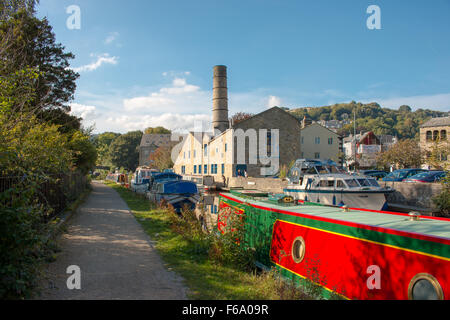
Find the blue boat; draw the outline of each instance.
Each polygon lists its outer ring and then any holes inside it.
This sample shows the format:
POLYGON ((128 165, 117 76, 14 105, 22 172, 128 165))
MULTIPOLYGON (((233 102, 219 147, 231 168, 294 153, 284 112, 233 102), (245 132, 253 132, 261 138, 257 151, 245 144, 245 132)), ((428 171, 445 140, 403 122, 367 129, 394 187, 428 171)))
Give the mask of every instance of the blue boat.
POLYGON ((194 182, 182 180, 161 180, 157 183, 155 179, 154 185, 153 183, 151 190, 148 194, 148 198, 152 201, 159 204, 164 200, 168 204, 172 205, 177 213, 181 213, 181 210, 187 207, 187 209, 194 210, 196 205, 200 199, 200 197, 197 186, 194 182))
POLYGON ((153 175, 150 180, 150 186, 149 190, 151 190, 153 185, 161 182, 174 181, 178 181, 182 180, 183 177, 182 176, 172 172, 164 172, 162 173, 158 173, 153 175))
POLYGON ((140 193, 144 193, 148 191, 150 186, 150 182, 153 176, 160 173, 157 170, 146 167, 138 167, 135 172, 131 181, 130 185, 130 189, 135 192, 140 193))

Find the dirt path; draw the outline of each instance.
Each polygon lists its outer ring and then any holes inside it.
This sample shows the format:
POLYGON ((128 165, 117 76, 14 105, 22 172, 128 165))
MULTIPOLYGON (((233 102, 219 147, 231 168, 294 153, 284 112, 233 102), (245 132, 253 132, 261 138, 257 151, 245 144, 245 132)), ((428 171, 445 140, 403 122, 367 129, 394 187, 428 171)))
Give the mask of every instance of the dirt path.
POLYGON ((114 190, 98 182, 92 182, 93 190, 87 200, 69 222, 68 232, 62 236, 60 244, 62 251, 57 257, 57 261, 49 265, 49 279, 45 281, 46 287, 39 299, 138 299, 161 300, 186 299, 186 289, 182 283, 182 279, 172 272, 167 271, 161 259, 152 245, 151 241, 129 210, 126 204, 114 190), (81 271, 81 289, 68 290, 66 282, 71 275, 66 273, 66 269, 72 265, 79 266, 81 271))

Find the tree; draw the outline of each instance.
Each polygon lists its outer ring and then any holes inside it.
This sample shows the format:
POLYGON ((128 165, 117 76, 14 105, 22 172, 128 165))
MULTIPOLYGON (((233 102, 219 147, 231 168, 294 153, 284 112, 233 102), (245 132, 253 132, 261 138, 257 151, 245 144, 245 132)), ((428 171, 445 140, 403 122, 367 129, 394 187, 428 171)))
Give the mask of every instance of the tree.
POLYGON ((386 151, 379 154, 377 158, 377 162, 378 166, 387 168, 393 165, 399 168, 416 168, 421 166, 423 162, 421 151, 417 142, 411 139, 407 139, 398 141, 393 147, 386 151))
POLYGON ((145 129, 144 133, 147 134, 171 134, 171 130, 165 128, 161 126, 160 126, 153 128, 154 127, 150 127, 146 129, 145 129))
POLYGON ((150 161, 151 159, 151 166, 154 168, 159 169, 157 170, 162 171, 165 169, 172 168, 174 164, 173 163, 171 156, 171 149, 167 147, 158 147, 154 152, 150 154, 149 159, 150 161))
POLYGON ((448 161, 450 153, 450 143, 447 139, 442 142, 438 137, 428 149, 425 154, 425 162, 433 168, 440 170, 449 170, 450 168, 448 164, 448 161))
POLYGON ((97 150, 98 155, 97 164, 103 166, 107 166, 112 165, 111 161, 110 152, 110 147, 116 138, 120 136, 120 133, 106 132, 96 136, 93 140, 94 144, 97 150))
POLYGON ((26 68, 33 68, 38 71, 39 75, 35 82, 35 94, 30 104, 30 107, 35 107, 37 111, 44 113, 50 109, 61 109, 67 112, 71 111, 68 103, 73 99, 76 86, 75 80, 80 76, 70 68, 69 61, 74 58, 73 54, 64 51, 64 47, 55 41, 55 36, 46 18, 41 20, 31 15, 26 11, 22 9, 12 15, 9 19, 1 21, 0 28, 0 37, 2 43, 0 53, 0 71, 1 75, 14 73, 18 70, 22 70, 26 68))
POLYGON ((139 163, 139 148, 143 133, 142 131, 132 131, 120 136, 111 144, 110 149, 111 163, 116 167, 122 167, 128 170, 133 171, 138 167, 139 163))
POLYGON ((35 5, 39 3, 39 0, 2 0, 0 3, 0 21, 2 21, 6 20, 13 15, 13 14, 22 9, 30 15, 33 15, 35 12, 35 5))
POLYGON ((402 112, 411 112, 412 110, 410 106, 406 105, 403 105, 399 107, 399 111, 402 112))
POLYGON ((97 156, 97 151, 94 145, 90 140, 88 136, 84 134, 80 131, 75 131, 71 137, 68 146, 73 152, 74 156, 74 166, 84 174, 86 174, 93 169, 96 164, 97 156))
POLYGON ((234 114, 230 119, 234 125, 238 123, 248 119, 252 117, 254 115, 252 114, 243 112, 239 112, 235 114, 234 114))

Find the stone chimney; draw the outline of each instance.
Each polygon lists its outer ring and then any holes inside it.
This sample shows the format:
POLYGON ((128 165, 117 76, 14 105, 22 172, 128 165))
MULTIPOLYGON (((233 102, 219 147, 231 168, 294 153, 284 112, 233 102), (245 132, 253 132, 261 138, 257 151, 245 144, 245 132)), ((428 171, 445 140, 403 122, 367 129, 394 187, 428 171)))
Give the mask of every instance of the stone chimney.
POLYGON ((218 65, 213 68, 213 118, 212 123, 214 135, 218 135, 228 129, 230 125, 228 117, 228 105, 227 72, 227 66, 218 65))

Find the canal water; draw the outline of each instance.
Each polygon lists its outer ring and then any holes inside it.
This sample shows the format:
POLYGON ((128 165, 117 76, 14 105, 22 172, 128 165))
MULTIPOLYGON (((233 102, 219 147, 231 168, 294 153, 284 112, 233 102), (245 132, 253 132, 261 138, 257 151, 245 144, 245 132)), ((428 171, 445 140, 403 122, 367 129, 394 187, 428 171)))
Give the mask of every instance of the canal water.
POLYGON ((220 193, 227 193, 224 191, 220 192, 216 191, 214 192, 201 192, 201 200, 197 205, 195 210, 198 218, 201 221, 204 228, 210 231, 217 225, 219 209, 219 197, 220 193))

